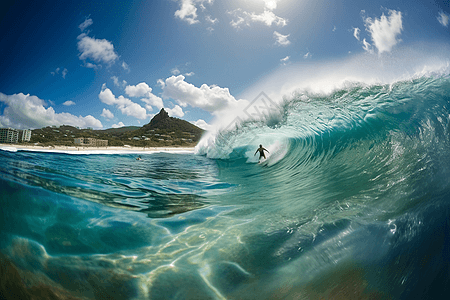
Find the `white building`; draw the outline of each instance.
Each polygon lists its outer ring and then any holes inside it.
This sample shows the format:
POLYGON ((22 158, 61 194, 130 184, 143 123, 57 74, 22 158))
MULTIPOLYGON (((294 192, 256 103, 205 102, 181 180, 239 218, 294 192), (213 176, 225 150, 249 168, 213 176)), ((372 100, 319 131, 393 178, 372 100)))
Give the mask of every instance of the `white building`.
POLYGON ((75 138, 74 140, 74 144, 80 145, 84 144, 84 138, 75 138))
POLYGON ((24 129, 26 130, 22 130, 21 137, 21 141, 24 142, 29 142, 31 139, 31 135, 32 131, 29 129, 24 129))
POLYGON ((108 145, 108 140, 101 140, 93 138, 75 138, 74 140, 74 144, 84 146, 103 147, 107 147, 108 145))
POLYGON ((0 128, 0 143, 16 143, 18 142, 19 134, 19 130, 18 130, 11 128, 0 128))

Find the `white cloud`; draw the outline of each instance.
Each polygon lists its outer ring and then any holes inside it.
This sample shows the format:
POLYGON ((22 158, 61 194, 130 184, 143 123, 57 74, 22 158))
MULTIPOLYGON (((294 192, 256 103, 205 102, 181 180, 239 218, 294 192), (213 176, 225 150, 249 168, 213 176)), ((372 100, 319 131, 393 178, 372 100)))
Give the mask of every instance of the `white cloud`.
POLYGON ((101 66, 93 64, 89 62, 88 62, 86 63, 85 63, 84 67, 89 68, 96 69, 101 68, 101 66))
POLYGON ((240 16, 236 15, 235 11, 233 12, 229 12, 230 14, 234 13, 235 15, 235 19, 230 21, 230 24, 233 28, 240 29, 240 26, 245 23, 247 25, 249 25, 242 16, 240 16))
POLYGON ((304 56, 303 55, 304 59, 310 58, 312 55, 310 52, 307 52, 304 56))
POLYGON ((146 103, 146 109, 151 110, 153 110, 152 106, 158 108, 158 110, 164 107, 163 100, 159 97, 153 94, 149 94, 147 98, 141 98, 141 101, 145 103, 146 103))
POLYGON ((40 128, 52 125, 70 125, 84 128, 88 127, 99 128, 103 127, 102 123, 94 117, 90 115, 84 117, 80 116, 76 116, 68 113, 56 113, 54 109, 51 107, 46 108, 46 104, 45 101, 35 96, 26 95, 22 93, 10 95, 6 95, 0 92, 0 102, 3 102, 6 106, 4 109, 3 113, 0 117, 0 121, 3 125, 19 129, 32 128, 40 128))
POLYGON ((281 46, 287 46, 291 43, 288 39, 288 37, 291 35, 285 35, 281 34, 276 31, 274 31, 273 35, 276 40, 275 44, 281 46))
POLYGON ((104 85, 99 95, 99 99, 104 103, 108 105, 115 105, 119 103, 119 101, 115 96, 110 89, 106 88, 106 85, 104 85))
POLYGON ((111 78, 113 81, 115 86, 120 86, 118 77, 116 76, 112 76, 111 78))
POLYGON ((170 108, 166 108, 164 109, 168 112, 169 116, 176 117, 183 117, 184 115, 184 113, 182 109, 179 105, 175 105, 175 107, 171 109, 170 108))
POLYGON ((130 70, 128 64, 124 62, 122 62, 122 65, 121 65, 123 69, 129 72, 130 70))
POLYGON ((286 57, 279 60, 282 62, 287 62, 290 58, 290 56, 286 56, 286 57))
POLYGON ((273 24, 282 27, 287 25, 287 20, 283 18, 277 16, 271 11, 265 10, 262 14, 256 15, 258 14, 252 13, 250 14, 250 18, 255 22, 261 22, 270 27, 273 24))
POLYGON ((281 65, 285 66, 289 64, 290 64, 290 56, 287 56, 285 57, 281 59, 280 58, 281 65))
POLYGON ((76 103, 70 100, 66 101, 62 104, 66 106, 71 106, 76 105, 76 103))
POLYGON ((160 109, 164 106, 161 98, 151 93, 152 92, 152 88, 148 86, 145 82, 143 82, 134 86, 130 85, 128 85, 125 89, 126 94, 131 97, 142 97, 141 101, 142 101, 147 104, 146 105, 146 109, 151 110, 152 110, 152 106, 154 106, 160 109))
MULTIPOLYGON (((132 116, 139 119, 146 119, 147 117, 146 109, 141 106, 138 104, 130 101, 130 102, 124 105, 119 105, 118 107, 124 115, 132 116)), ((119 98, 121 97, 123 96, 119 96, 119 98)))
POLYGON ((101 91, 99 95, 99 99, 104 103, 110 105, 115 105, 123 114, 134 117, 140 119, 147 119, 146 109, 142 107, 138 104, 133 102, 129 99, 122 96, 116 98, 110 89, 103 86, 101 91))
POLYGON ((105 39, 98 39, 92 38, 83 33, 78 36, 79 42, 78 40, 79 59, 82 60, 90 59, 98 63, 103 62, 108 64, 112 64, 118 59, 118 55, 114 50, 113 44, 105 39))
POLYGON ((199 22, 197 19, 197 9, 192 0, 181 0, 180 3, 180 9, 175 12, 175 16, 187 22, 192 25, 199 22))
POLYGON ((107 119, 112 119, 114 118, 114 114, 109 110, 104 108, 103 109, 101 116, 107 119))
POLYGON ((115 86, 120 87, 120 86, 124 87, 128 84, 127 83, 124 79, 121 84, 119 81, 119 78, 116 76, 112 76, 111 78, 113 81, 115 86))
POLYGON ((57 74, 59 74, 59 72, 60 68, 59 67, 55 69, 57 70, 51 72, 51 73, 53 76, 57 74))
MULTIPOLYGON (((176 67, 171 70, 171 74, 176 76, 181 74, 182 72, 179 67, 176 67)), ((187 77, 192 76, 196 74, 193 72, 188 72, 183 74, 185 75, 183 76, 189 76, 187 77)), ((186 66, 190 65, 188 64, 190 63, 186 63, 186 66)), ((183 69, 185 69, 184 67, 183 69)))
POLYGON ((358 28, 353 28, 353 35, 359 42, 360 38, 360 29, 358 28))
POLYGON ((363 42, 363 49, 368 52, 371 53, 373 53, 373 50, 371 44, 367 42, 365 38, 364 37, 362 44, 363 42))
POLYGON ((123 122, 119 122, 118 124, 114 124, 113 123, 112 128, 117 128, 124 127, 125 126, 123 122))
POLYGON ((395 45, 401 40, 396 37, 401 33, 403 28, 402 25, 402 13, 398 11, 392 10, 387 11, 389 15, 387 18, 383 13, 380 19, 373 19, 368 17, 364 19, 366 29, 370 34, 375 47, 378 49, 378 53, 390 52, 395 45))
POLYGON ((218 19, 216 18, 213 19, 210 15, 207 15, 205 18, 206 21, 214 25, 215 24, 218 22, 218 19))
POLYGON ((92 19, 88 18, 90 19, 86 19, 83 23, 79 25, 79 29, 82 31, 83 31, 88 27, 93 24, 93 23, 92 19))
POLYGON ((207 122, 202 119, 199 119, 199 120, 192 122, 190 123, 192 123, 196 126, 200 128, 208 131, 214 128, 212 127, 214 126, 209 125, 207 122))
MULTIPOLYGON (((65 80, 65 77, 68 72, 68 71, 65 67, 61 73, 61 75, 65 80)), ((51 73, 53 76, 60 73, 58 72, 61 70, 59 67, 55 69, 56 70, 51 72, 51 73)))
POLYGON ((157 83, 163 90, 165 86, 165 83, 163 79, 159 79, 158 78, 157 83))
POLYGON ((197 4, 203 11, 206 9, 203 3, 205 3, 205 2, 209 4, 213 3, 213 0, 178 0, 178 1, 180 5, 180 9, 176 11, 174 15, 182 20, 183 20, 187 22, 191 25, 197 23, 199 23, 197 12, 197 4))
POLYGON ((230 93, 228 88, 221 88, 215 85, 209 86, 204 83, 201 87, 197 87, 185 81, 185 77, 182 75, 177 76, 171 76, 164 81, 162 98, 171 98, 177 101, 181 106, 185 107, 189 105, 200 108, 206 111, 213 113, 231 106, 235 106, 238 102, 230 93))
POLYGON ((176 67, 175 69, 174 67, 171 71, 172 74, 175 75, 179 75, 180 73, 179 69, 176 67))
POLYGON ((240 26, 244 24, 248 26, 253 22, 260 22, 270 27, 270 26, 274 25, 282 27, 286 26, 288 21, 285 19, 275 15, 272 11, 268 10, 264 10, 264 12, 260 14, 252 13, 247 12, 239 8, 233 11, 227 13, 231 14, 234 18, 230 23, 232 27, 237 28, 235 29, 240 29, 240 26))
POLYGON ((448 15, 443 12, 439 12, 439 16, 438 14, 437 18, 440 24, 446 27, 448 27, 449 21, 449 15, 448 15))
POLYGON ((134 86, 130 85, 126 86, 125 91, 128 96, 133 97, 146 97, 152 90, 152 88, 148 86, 145 82, 142 82, 134 86))

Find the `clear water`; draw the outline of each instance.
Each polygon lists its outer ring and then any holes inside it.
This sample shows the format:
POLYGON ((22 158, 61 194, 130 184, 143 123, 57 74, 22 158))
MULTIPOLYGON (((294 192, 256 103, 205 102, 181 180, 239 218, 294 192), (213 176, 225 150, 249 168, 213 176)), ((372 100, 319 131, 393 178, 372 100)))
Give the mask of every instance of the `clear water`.
POLYGON ((355 85, 326 96, 299 94, 283 102, 277 115, 258 122, 247 121, 232 131, 222 131, 211 140, 201 142, 194 153, 163 153, 143 154, 140 162, 134 154, 73 154, 0 151, 0 246, 2 257, 15 265, 25 291, 48 289, 63 298, 67 296, 92 299, 419 299, 438 299, 447 296, 450 288, 450 131, 450 80, 447 75, 420 78, 388 85, 355 85), (260 143, 271 152, 265 164, 258 164, 254 152, 260 143))

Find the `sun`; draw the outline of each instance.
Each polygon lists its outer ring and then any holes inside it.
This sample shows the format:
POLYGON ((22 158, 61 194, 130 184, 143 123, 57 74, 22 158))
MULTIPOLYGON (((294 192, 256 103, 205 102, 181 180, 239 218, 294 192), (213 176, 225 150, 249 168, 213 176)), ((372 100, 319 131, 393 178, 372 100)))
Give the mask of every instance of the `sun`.
POLYGON ((277 2, 280 0, 263 0, 267 9, 272 10, 276 8, 277 6, 277 2))

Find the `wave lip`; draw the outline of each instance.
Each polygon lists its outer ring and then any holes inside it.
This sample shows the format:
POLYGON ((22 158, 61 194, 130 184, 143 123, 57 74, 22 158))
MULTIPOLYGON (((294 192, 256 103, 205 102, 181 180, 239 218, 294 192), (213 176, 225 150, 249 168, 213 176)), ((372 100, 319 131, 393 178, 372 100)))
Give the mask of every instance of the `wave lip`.
POLYGON ((442 73, 434 74, 388 84, 381 84, 348 83, 344 88, 327 95, 313 93, 306 91, 298 91, 290 98, 285 97, 277 107, 276 113, 270 112, 262 117, 241 119, 232 126, 221 128, 206 134, 195 148, 195 153, 216 159, 233 159, 244 158, 249 162, 254 162, 253 153, 260 144, 283 157, 288 153, 295 153, 299 149, 291 149, 292 145, 302 145, 296 140, 303 141, 313 140, 313 145, 325 141, 341 143, 345 141, 352 142, 362 139, 377 139, 377 136, 383 136, 392 130, 397 131, 401 130, 414 131, 420 130, 421 122, 425 122, 429 118, 446 118, 445 111, 436 111, 437 106, 444 109, 448 104, 447 92, 450 91, 450 80, 448 75, 442 73))

